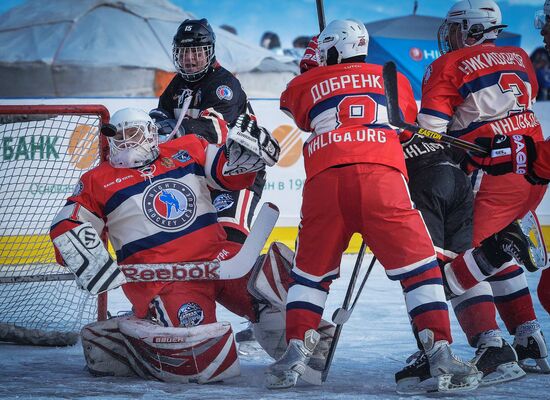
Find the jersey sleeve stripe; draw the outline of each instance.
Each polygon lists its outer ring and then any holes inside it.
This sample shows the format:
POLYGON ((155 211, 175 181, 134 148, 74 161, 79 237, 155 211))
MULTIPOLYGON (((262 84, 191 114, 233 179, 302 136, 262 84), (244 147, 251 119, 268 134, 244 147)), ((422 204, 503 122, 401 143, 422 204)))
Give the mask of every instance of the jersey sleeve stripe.
POLYGON ((447 121, 451 121, 452 117, 452 116, 449 115, 440 111, 434 110, 435 109, 425 108, 424 107, 420 109, 419 114, 423 114, 433 116, 447 121))

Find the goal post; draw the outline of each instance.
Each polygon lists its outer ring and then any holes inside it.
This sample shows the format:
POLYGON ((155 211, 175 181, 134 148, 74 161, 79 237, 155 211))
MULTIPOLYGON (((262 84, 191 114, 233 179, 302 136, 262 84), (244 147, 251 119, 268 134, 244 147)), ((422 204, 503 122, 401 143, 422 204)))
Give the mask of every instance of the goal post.
POLYGON ((107 141, 99 134, 101 123, 109 123, 109 112, 103 105, 0 105, 0 330, 0 341, 45 345, 69 345, 74 343, 82 326, 95 320, 105 319, 107 310, 106 295, 92 296, 77 287, 74 279, 66 268, 56 263, 54 249, 49 237, 49 230, 52 220, 65 203, 67 197, 72 193, 82 174, 98 165, 100 161, 105 159, 108 149, 107 141))

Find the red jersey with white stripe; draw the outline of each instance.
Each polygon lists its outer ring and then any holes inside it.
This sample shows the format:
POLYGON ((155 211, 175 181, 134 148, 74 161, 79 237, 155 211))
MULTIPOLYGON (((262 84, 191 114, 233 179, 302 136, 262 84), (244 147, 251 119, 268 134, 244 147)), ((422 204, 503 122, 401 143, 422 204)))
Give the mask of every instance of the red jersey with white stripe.
MULTIPOLYGON (((318 173, 335 165, 358 163, 377 163, 398 169, 406 177, 404 158, 397 132, 389 126, 387 114, 382 73, 382 66, 364 63, 351 63, 314 68, 294 78, 281 95, 280 108, 291 116, 301 130, 312 132, 303 149, 306 173, 309 180, 318 173)), ((400 110, 407 122, 413 123, 416 118, 417 109, 411 86, 404 75, 398 74, 400 110)))
POLYGON ((532 110, 538 90, 538 86, 535 72, 528 56, 522 49, 515 47, 498 47, 491 43, 464 48, 444 54, 428 67, 423 80, 421 109, 418 116, 419 125, 438 132, 448 132, 452 135, 472 142, 476 137, 519 132, 533 137, 537 140, 542 140, 542 132, 538 121, 532 110))
POLYGON ((81 223, 89 221, 100 234, 105 227, 116 254, 120 264, 146 263, 162 263, 207 260, 223 257, 226 234, 217 220, 217 213, 210 199, 210 189, 240 190, 252 184, 256 174, 223 176, 222 169, 226 159, 224 148, 210 144, 194 135, 189 135, 160 145, 160 154, 155 162, 146 167, 137 169, 114 168, 107 161, 83 175, 75 193, 69 199, 52 223, 51 234, 53 238, 81 223))

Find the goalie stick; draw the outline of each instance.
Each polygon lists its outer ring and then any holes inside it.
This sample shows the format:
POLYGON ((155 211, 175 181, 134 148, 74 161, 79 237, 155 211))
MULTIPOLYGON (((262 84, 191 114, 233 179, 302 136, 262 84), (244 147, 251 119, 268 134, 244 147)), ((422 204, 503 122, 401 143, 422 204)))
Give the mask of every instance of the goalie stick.
POLYGON ((448 135, 440 133, 412 124, 408 123, 402 119, 398 103, 398 95, 397 72, 395 63, 389 60, 383 67, 383 76, 388 118, 390 124, 398 128, 407 130, 428 138, 465 150, 474 152, 482 156, 490 154, 485 148, 476 144, 448 135))
MULTIPOLYGON (((274 204, 267 202, 262 206, 247 238, 240 251, 231 259, 219 261, 188 262, 160 264, 146 264, 118 265, 110 256, 98 263, 88 257, 90 253, 82 239, 71 231, 65 233, 54 240, 64 259, 71 258, 77 263, 71 269, 74 273, 39 276, 15 277, 0 277, 0 283, 14 283, 56 280, 68 280, 75 279, 75 275, 81 276, 88 268, 92 269, 85 288, 93 294, 97 294, 117 287, 126 282, 178 281, 201 280, 225 280, 241 278, 249 272, 254 265, 270 234, 279 216, 279 210, 274 204), (125 275, 124 279, 118 279, 121 274, 116 271, 122 271, 125 275)), ((87 229, 94 229, 86 223, 76 228, 87 229)), ((83 232, 84 236, 90 232, 83 232)))

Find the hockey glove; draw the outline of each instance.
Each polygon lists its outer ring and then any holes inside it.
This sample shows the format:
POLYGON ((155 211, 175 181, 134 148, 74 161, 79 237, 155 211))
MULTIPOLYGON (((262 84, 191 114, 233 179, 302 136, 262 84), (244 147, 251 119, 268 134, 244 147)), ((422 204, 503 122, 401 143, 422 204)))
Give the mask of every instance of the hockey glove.
POLYGON ((255 172, 265 169, 266 164, 265 161, 256 154, 250 151, 235 141, 229 142, 226 143, 226 153, 227 161, 223 168, 222 172, 224 176, 232 175, 236 175, 255 172))
MULTIPOLYGON (((157 127, 159 138, 159 142, 162 143, 166 141, 173 131, 177 124, 177 119, 165 119, 154 123, 157 127)), ((185 135, 185 130, 181 124, 175 134, 171 137, 177 138, 185 135)))
POLYGON ((262 127, 258 126, 254 116, 247 114, 242 114, 237 119, 234 126, 228 131, 227 142, 228 149, 231 149, 232 142, 236 142, 246 149, 262 159, 266 165, 271 166, 275 165, 279 159, 280 149, 278 142, 271 134, 268 130, 262 127))
POLYGON ((470 162, 477 167, 482 169, 489 174, 497 176, 509 173, 514 173, 523 175, 530 174, 532 170, 532 164, 536 157, 536 152, 534 143, 532 138, 528 136, 520 135, 507 136, 503 135, 496 135, 492 138, 486 137, 476 138, 475 143, 487 149, 489 154, 484 157, 477 154, 470 153, 470 162))
POLYGON ((314 36, 310 41, 299 64, 300 69, 300 73, 303 73, 312 69, 319 66, 320 62, 318 51, 318 36, 314 36))
POLYGON ((154 122, 157 122, 168 119, 172 119, 172 117, 169 112, 163 109, 159 108, 154 108, 156 109, 152 109, 149 113, 149 115, 154 122))

